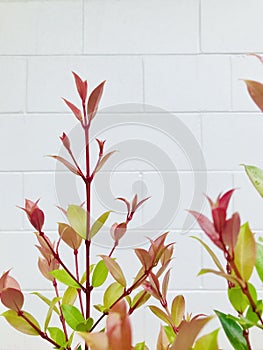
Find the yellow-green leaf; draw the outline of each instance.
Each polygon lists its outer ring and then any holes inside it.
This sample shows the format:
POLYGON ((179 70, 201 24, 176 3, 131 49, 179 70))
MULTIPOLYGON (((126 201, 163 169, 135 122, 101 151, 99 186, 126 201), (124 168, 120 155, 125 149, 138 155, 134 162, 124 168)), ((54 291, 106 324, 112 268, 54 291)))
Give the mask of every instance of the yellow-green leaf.
POLYGON ((150 310, 160 319, 169 325, 171 324, 171 320, 167 314, 162 311, 159 307, 153 305, 149 305, 150 310))
POLYGON ((84 239, 86 239, 86 216, 86 211, 80 206, 74 205, 70 205, 67 210, 67 216, 70 224, 75 231, 84 239))
MULTIPOLYGON (((28 324, 26 320, 21 317, 23 316, 18 316, 17 312, 13 310, 8 310, 1 314, 6 320, 9 324, 17 330, 25 334, 34 336, 38 336, 39 332, 35 329, 29 324, 28 324)), ((38 323, 34 317, 30 314, 24 311, 23 310, 23 315, 28 319, 39 329, 40 329, 40 327, 38 323)))
POLYGON ((50 272, 50 276, 51 274, 56 279, 62 283, 68 286, 75 287, 75 288, 79 288, 79 286, 77 282, 64 270, 62 269, 57 269, 59 270, 54 270, 50 272))
POLYGON ((108 270, 106 265, 105 264, 104 260, 100 260, 96 265, 93 272, 92 279, 92 286, 94 287, 98 287, 102 285, 105 281, 107 278, 108 274, 108 270))
POLYGON ((63 304, 67 304, 72 305, 74 304, 78 293, 76 288, 72 287, 68 287, 65 291, 63 295, 62 302, 63 304))
POLYGON ((234 260, 238 270, 243 280, 246 282, 248 281, 253 271, 256 261, 256 244, 254 236, 249 227, 248 223, 246 223, 241 226, 236 245, 234 251, 235 260, 234 260))
POLYGON ((245 170, 249 178, 253 185, 261 196, 262 198, 263 196, 263 170, 255 166, 248 165, 244 165, 245 170))
POLYGON ((173 300, 171 310, 171 314, 175 325, 178 326, 182 322, 185 312, 185 300, 183 296, 181 295, 177 295, 173 300))
POLYGON ((108 218, 111 211, 106 211, 108 212, 103 213, 93 224, 90 230, 90 239, 96 235, 105 223, 108 218))
POLYGON ((212 332, 201 337, 196 341, 194 348, 194 350, 218 350, 218 342, 217 340, 219 329, 217 329, 212 332))
POLYGON ((123 286, 116 282, 113 283, 109 285, 104 294, 103 301, 104 305, 103 305, 105 309, 109 309, 118 298, 122 295, 124 290, 123 286))

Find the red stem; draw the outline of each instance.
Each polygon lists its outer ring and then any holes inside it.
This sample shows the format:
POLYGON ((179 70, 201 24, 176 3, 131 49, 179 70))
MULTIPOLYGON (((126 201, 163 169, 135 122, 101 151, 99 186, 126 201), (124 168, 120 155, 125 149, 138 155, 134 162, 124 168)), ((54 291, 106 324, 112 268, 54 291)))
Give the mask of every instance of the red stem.
MULTIPOLYGON (((90 161, 89 134, 89 130, 90 124, 87 117, 87 113, 85 103, 83 100, 82 109, 83 107, 84 123, 85 142, 86 164, 86 179, 85 177, 86 197, 86 236, 85 242, 86 250, 86 319, 90 318, 91 300, 91 294, 90 275, 89 271, 90 263, 90 248, 91 242, 89 237, 90 235, 90 230, 91 212, 90 214, 91 206, 91 189, 90 166, 90 161)), ((85 344, 85 350, 88 350, 89 348, 87 344, 85 344)))
MULTIPOLYGON (((79 282, 79 270, 78 255, 78 251, 76 248, 74 251, 75 263, 76 273, 76 277, 79 282)), ((84 311, 82 297, 81 290, 79 289, 76 291, 78 292, 79 302, 80 304, 81 312, 84 318, 84 311)))
MULTIPOLYGON (((67 341, 68 341, 68 337, 66 325, 62 310, 60 301, 58 301, 59 308, 60 312, 60 318, 59 316, 62 325, 66 340, 67 341)), ((59 294, 56 280, 54 278, 53 284, 55 291, 57 297, 59 297, 59 294)))
POLYGON ((44 232, 39 232, 39 235, 43 238, 50 250, 54 257, 64 269, 71 277, 79 286, 82 289, 84 293, 86 293, 86 289, 85 288, 76 278, 66 266, 60 258, 59 254, 55 252, 53 248, 50 244, 45 235, 44 232))
MULTIPOLYGON (((32 322, 24 315, 23 311, 19 311, 18 314, 18 316, 22 317, 41 337, 49 342, 57 348, 60 348, 60 345, 58 344, 50 338, 48 337, 47 333, 44 332, 40 329, 32 322)), ((70 348, 67 349, 70 350, 70 348)))

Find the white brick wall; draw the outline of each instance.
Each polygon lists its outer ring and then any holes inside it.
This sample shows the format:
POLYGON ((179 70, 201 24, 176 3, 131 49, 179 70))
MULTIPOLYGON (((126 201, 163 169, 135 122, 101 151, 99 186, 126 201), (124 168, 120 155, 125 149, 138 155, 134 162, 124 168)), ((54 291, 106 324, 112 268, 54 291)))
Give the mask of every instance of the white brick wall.
MULTIPOLYGON (((262 215, 263 203, 250 184, 239 164, 246 163, 262 166, 262 139, 263 117, 249 98, 242 79, 263 80, 263 66, 256 58, 245 54, 252 52, 263 52, 262 0, 34 0, 0 0, 0 206, 1 212, 0 235, 0 271, 11 267, 26 293, 36 289, 50 294, 50 286, 37 272, 37 254, 32 230, 22 212, 15 205, 22 205, 25 197, 40 199, 47 216, 45 229, 55 237, 56 223, 62 217, 55 207, 58 202, 63 205, 82 200, 82 189, 71 175, 56 166, 53 160, 43 156, 57 153, 60 149, 59 135, 64 131, 68 132, 76 143, 75 148, 81 158, 82 145, 76 134, 76 122, 61 100, 61 96, 77 102, 71 71, 75 71, 88 80, 91 88, 106 78, 107 82, 101 106, 103 110, 94 122, 93 135, 107 138, 107 148, 116 148, 120 151, 99 176, 93 194, 95 200, 94 217, 109 207, 117 211, 112 217, 111 222, 121 219, 122 206, 113 200, 122 194, 130 198, 136 190, 141 196, 152 195, 151 200, 140 210, 128 236, 124 238, 121 249, 117 253, 121 261, 127 262, 127 247, 145 243, 145 236, 152 237, 166 229, 171 230, 170 241, 176 241, 174 268, 170 289, 170 297, 176 293, 184 293, 187 299, 188 311, 212 313, 213 309, 229 310, 225 292, 225 283, 212 276, 195 277, 201 267, 211 266, 210 260, 197 242, 190 239, 190 234, 201 234, 197 226, 184 210, 188 208, 208 210, 201 193, 207 192, 214 198, 218 193, 234 186, 239 188, 231 205, 231 209, 240 211, 243 221, 249 220, 254 229, 263 231, 262 215)), ((0 350, 27 349, 49 349, 48 345, 36 338, 24 336, 9 328, 4 320, 0 320, 0 350)), ((136 340, 146 340, 152 350, 158 325, 145 308, 134 319, 136 340)), ((102 252, 106 254, 109 242, 107 226, 104 231, 98 234, 92 257, 102 252)), ((45 308, 32 296, 28 295, 28 308, 43 319, 45 308)), ((254 349, 262 350, 260 334, 254 334, 254 349)), ((222 331, 220 337, 221 347, 225 350, 230 349, 222 331)), ((138 266, 137 261, 131 251, 129 265, 138 266)), ((126 275, 131 278, 134 272, 128 266, 126 275)), ((99 302, 102 290, 93 296, 99 302)), ((210 329, 219 325, 215 320, 210 329)))

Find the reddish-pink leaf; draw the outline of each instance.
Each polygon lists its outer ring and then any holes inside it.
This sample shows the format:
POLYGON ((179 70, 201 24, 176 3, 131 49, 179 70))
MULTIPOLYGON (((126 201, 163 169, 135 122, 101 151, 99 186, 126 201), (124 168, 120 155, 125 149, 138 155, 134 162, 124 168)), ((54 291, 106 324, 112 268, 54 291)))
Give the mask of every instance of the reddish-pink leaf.
POLYGON ((130 204, 127 199, 120 197, 119 197, 115 199, 122 201, 126 204, 128 214, 129 212, 130 214, 130 204))
POLYGON ((231 218, 227 220, 223 231, 222 234, 222 239, 225 245, 229 247, 230 251, 233 253, 237 240, 240 229, 240 217, 238 213, 234 213, 231 218))
POLYGON ((101 99, 105 82, 104 80, 103 82, 94 89, 91 94, 88 101, 88 112, 89 120, 92 120, 95 116, 97 112, 99 103, 101 99))
POLYGON ((262 112, 263 110, 263 84, 259 82, 251 80, 244 80, 245 84, 246 82, 247 89, 252 99, 262 112))
POLYGON ((137 248, 136 247, 135 252, 137 256, 141 262, 145 270, 147 270, 151 267, 152 263, 153 262, 151 257, 147 251, 141 248, 137 248))
POLYGON ((124 222, 119 224, 114 227, 114 230, 112 234, 113 238, 116 241, 114 242, 118 242, 123 236, 126 232, 127 230, 127 226, 126 222, 124 222))
POLYGON ((17 289, 13 288, 7 288, 3 290, 1 294, 1 300, 4 305, 8 308, 12 310, 17 311, 21 310, 24 302, 24 297, 21 291, 17 289))
POLYGON ((150 196, 148 197, 147 197, 140 201, 138 203, 136 206, 135 210, 136 210, 144 204, 144 202, 151 198, 150 196))
POLYGON ((198 223, 201 228, 214 243, 215 244, 221 249, 223 249, 222 244, 219 239, 219 235, 218 234, 215 230, 214 226, 210 220, 205 216, 202 214, 195 211, 193 211, 189 210, 189 213, 193 215, 196 219, 198 223))
POLYGON ((6 271, 8 272, 3 273, 3 274, 0 279, 0 293, 1 295, 1 291, 5 288, 12 288, 16 289, 21 290, 19 283, 13 278, 14 277, 9 276, 10 270, 6 271))
POLYGON ((221 196, 220 195, 219 201, 219 205, 217 206, 224 208, 226 210, 227 210, 229 203, 230 200, 234 191, 236 190, 234 189, 232 189, 228 191, 221 196))
POLYGON ((95 170, 95 173, 97 173, 104 165, 111 156, 111 155, 115 153, 117 151, 112 151, 108 153, 104 156, 103 156, 95 170))
POLYGON ((224 227, 226 219, 226 211, 224 208, 220 207, 217 207, 212 209, 212 213, 214 225, 215 230, 219 233, 221 233, 224 227))
POLYGON ((60 138, 65 148, 69 151, 70 151, 70 141, 67 135, 63 132, 62 136, 60 138))
POLYGON ((51 155, 49 156, 55 159, 60 162, 65 166, 72 172, 76 175, 80 176, 80 175, 76 167, 72 165, 72 164, 62 157, 54 155, 51 155))
POLYGON ((65 243, 70 247, 75 250, 79 249, 80 246, 82 242, 82 239, 76 232, 72 227, 67 224, 63 223, 58 223, 58 231, 60 236, 65 243))
POLYGON ((173 250, 174 250, 173 244, 166 246, 165 249, 161 257, 161 264, 164 265, 167 263, 168 260, 169 262, 173 254, 173 250))
POLYGON ((84 103, 85 103, 87 95, 87 81, 83 81, 75 72, 72 72, 74 76, 75 81, 78 92, 80 97, 83 102, 84 103))
POLYGON ((116 261, 109 257, 104 255, 101 255, 102 259, 103 259, 108 270, 112 276, 118 283, 124 287, 126 287, 126 280, 122 271, 119 265, 116 261))
POLYGON ((71 110, 75 116, 79 121, 82 121, 82 115, 80 109, 79 109, 72 103, 64 98, 63 99, 67 105, 71 110))
POLYGON ((160 330, 157 341, 157 346, 156 350, 167 350, 169 348, 169 344, 170 344, 166 334, 163 327, 161 325, 160 330))
POLYGON ((131 210, 133 214, 135 212, 138 200, 138 197, 136 193, 132 201, 132 205, 131 210))
POLYGON ((163 298, 167 299, 166 298, 169 284, 170 274, 170 268, 166 273, 163 279, 162 286, 162 294, 163 298))

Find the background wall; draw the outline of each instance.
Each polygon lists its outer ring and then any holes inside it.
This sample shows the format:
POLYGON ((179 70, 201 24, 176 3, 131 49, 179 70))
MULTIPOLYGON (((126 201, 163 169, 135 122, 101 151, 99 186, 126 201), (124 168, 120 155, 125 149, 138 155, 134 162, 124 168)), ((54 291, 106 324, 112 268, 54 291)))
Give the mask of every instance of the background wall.
MULTIPOLYGON (((25 293, 37 290, 51 296, 51 286, 37 272, 37 252, 34 246, 35 238, 25 216, 15 205, 23 205, 25 197, 34 200, 40 197, 46 216, 45 231, 55 238, 56 222, 63 220, 54 205, 81 202, 82 189, 69 174, 44 155, 59 153, 61 145, 58 136, 65 130, 80 145, 80 139, 75 136, 76 122, 60 99, 61 95, 77 103, 77 97, 71 74, 72 70, 88 80, 91 88, 103 80, 107 80, 101 111, 95 122, 96 136, 107 138, 107 148, 116 148, 120 151, 99 176, 93 196, 95 202, 94 217, 110 206, 116 211, 109 221, 109 225, 124 217, 123 208, 112 199, 121 195, 130 199, 136 191, 140 196, 151 195, 151 199, 139 212, 117 255, 121 261, 129 262, 125 273, 131 278, 135 272, 130 268, 138 266, 134 254, 128 251, 129 247, 145 243, 145 236, 152 236, 170 229, 170 241, 176 241, 174 268, 171 281, 170 296, 180 293, 186 295, 188 312, 210 312, 214 309, 228 311, 224 282, 212 276, 196 277, 201 267, 211 267, 212 263, 198 243, 188 236, 201 233, 183 209, 191 208, 207 212, 207 206, 203 202, 202 192, 207 192, 213 199, 220 192, 233 187, 237 188, 230 210, 240 211, 243 221, 248 220, 256 232, 263 232, 262 201, 245 176, 241 163, 262 165, 262 141, 263 118, 248 96, 242 79, 263 80, 263 66, 256 58, 246 54, 263 51, 263 2, 259 0, 77 0, 23 1, 1 0, 0 5, 0 226, 0 266, 3 271, 13 267, 12 274, 19 280, 25 293)), ((0 319, 0 349, 49 349, 48 345, 38 339, 21 335, 0 319)), ((146 340, 153 350, 159 324, 158 320, 154 321, 146 308, 134 316, 135 340, 146 340)), ((106 226, 94 241, 94 261, 98 253, 107 252, 111 243, 106 226)), ((35 296, 29 295, 26 307, 43 320, 46 309, 35 296)), ((222 349, 230 348, 221 330, 220 335, 222 349)), ((262 342, 256 333, 254 337, 255 349, 260 349, 262 342)), ((102 293, 98 291, 93 296, 99 304, 102 293)), ((216 319, 209 329, 218 326, 216 319)), ((71 264, 71 258, 67 252, 67 261, 71 264)))

